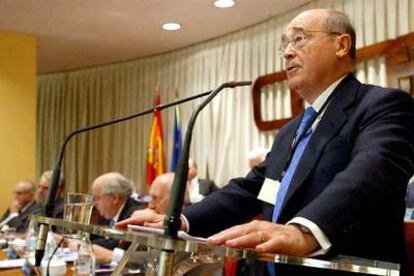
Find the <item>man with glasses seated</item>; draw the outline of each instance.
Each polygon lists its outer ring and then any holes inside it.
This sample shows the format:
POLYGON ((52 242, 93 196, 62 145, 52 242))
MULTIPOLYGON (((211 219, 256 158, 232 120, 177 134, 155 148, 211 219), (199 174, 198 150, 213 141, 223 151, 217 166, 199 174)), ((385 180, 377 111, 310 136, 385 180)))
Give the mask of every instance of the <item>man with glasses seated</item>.
MULTIPOLYGON (((134 208, 127 208, 127 211, 122 213, 115 222, 125 219, 131 216, 140 216, 148 214, 146 213, 165 214, 167 211, 168 205, 171 193, 170 193, 174 177, 174 173, 169 172, 157 176, 152 183, 148 194, 151 196, 151 200, 148 205, 148 208, 144 209, 134 201, 134 204, 127 204, 124 206, 134 206, 134 208)), ((118 248, 114 249, 119 244, 115 240, 111 240, 112 245, 108 247, 109 243, 103 239, 96 239, 91 242, 95 244, 94 248, 96 252, 97 263, 108 263, 114 260, 114 254, 122 255, 124 252, 118 248), (95 245, 101 245, 99 247, 95 245)), ((101 194, 99 184, 99 177, 94 183, 92 187, 92 192, 95 197, 96 206, 100 214, 106 219, 112 216, 103 209, 112 210, 111 206, 104 202, 99 198, 99 194, 101 194)), ((115 256, 118 260, 120 257, 115 256)), ((100 222, 104 223, 106 222, 102 221, 100 222)))
MULTIPOLYGON (((117 222, 130 217, 133 212, 145 208, 132 198, 131 199, 132 188, 132 184, 129 180, 119 173, 115 172, 111 172, 102 175, 95 179, 92 185, 92 194, 94 198, 95 207, 99 213, 101 217, 99 221, 99 225, 107 225, 112 228, 115 224, 117 222)), ((109 249, 113 249, 118 245, 118 241, 116 240, 99 237, 99 238, 92 239, 92 243, 109 249)))
POLYGON ((35 184, 29 180, 24 180, 17 182, 16 187, 14 192, 14 196, 10 205, 0 220, 0 228, 2 231, 6 231, 11 228, 16 230, 16 232, 24 232, 27 230, 30 220, 30 215, 40 213, 41 210, 39 205, 34 201, 35 193, 35 184))
MULTIPOLYGON (((51 216, 54 218, 63 218, 64 206, 64 198, 65 180, 62 174, 58 184, 58 188, 56 192, 56 196, 54 209, 52 211, 51 216)), ((37 200, 40 204, 45 204, 49 187, 50 185, 53 172, 54 171, 50 170, 44 172, 41 176, 38 183, 37 200)), ((54 226, 53 229, 57 229, 54 226)))
MULTIPOLYGON (((135 211, 145 208, 131 197, 133 189, 132 182, 118 172, 109 172, 98 177, 93 181, 91 190, 94 200, 95 207, 99 214, 98 225, 107 226, 111 228, 114 227, 115 223, 131 216, 131 214, 135 211)), ((114 239, 102 237, 95 235, 91 235, 90 239, 96 255, 96 260, 97 264, 101 264, 106 263, 111 260, 113 251, 119 246, 119 241, 114 239)), ((70 240, 68 244, 69 248, 74 251, 76 250, 80 241, 70 240)), ((56 240, 60 239, 60 235, 55 235, 56 240)))

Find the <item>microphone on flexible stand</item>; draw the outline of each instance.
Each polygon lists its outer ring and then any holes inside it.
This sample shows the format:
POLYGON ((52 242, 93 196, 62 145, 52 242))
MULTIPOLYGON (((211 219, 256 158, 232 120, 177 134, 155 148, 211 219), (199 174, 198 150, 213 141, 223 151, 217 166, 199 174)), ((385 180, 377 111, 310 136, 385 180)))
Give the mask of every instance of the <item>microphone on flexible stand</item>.
POLYGON ((184 199, 188 174, 188 161, 193 129, 194 127, 195 121, 198 115, 201 111, 219 92, 225 88, 234 88, 240 86, 248 86, 253 83, 250 81, 242 81, 238 82, 230 82, 222 84, 215 90, 202 102, 196 107, 191 116, 188 125, 181 157, 176 172, 171 190, 171 198, 168 209, 167 215, 164 220, 164 236, 166 237, 175 239, 180 228, 181 224, 180 216, 184 199))
MULTIPOLYGON (((222 84, 215 90, 202 102, 196 107, 191 116, 188 125, 181 157, 176 172, 171 190, 171 197, 168 208, 167 214, 164 220, 164 231, 163 236, 170 239, 176 239, 179 230, 181 226, 181 219, 180 217, 186 188, 186 184, 188 176, 188 161, 192 135, 192 131, 194 127, 195 121, 198 115, 201 111, 219 92, 225 88, 234 88, 240 86, 248 86, 253 83, 250 81, 243 81, 239 82, 230 82, 222 84)), ((159 276, 172 275, 174 256, 174 250, 162 249, 160 254, 158 274, 159 276)))
MULTIPOLYGON (((52 217, 52 213, 55 206, 56 193, 57 191, 61 173, 61 167, 66 146, 71 138, 77 134, 119 123, 125 121, 145 115, 152 113, 155 110, 162 110, 185 102, 211 94, 214 90, 211 90, 206 92, 182 99, 166 104, 161 104, 141 112, 121 118, 77 129, 70 133, 65 139, 60 150, 59 156, 52 174, 50 185, 48 191, 46 203, 44 207, 44 213, 46 217, 52 217)), ((39 227, 39 231, 35 254, 35 266, 40 266, 42 259, 43 259, 49 226, 48 224, 41 223, 39 227)))

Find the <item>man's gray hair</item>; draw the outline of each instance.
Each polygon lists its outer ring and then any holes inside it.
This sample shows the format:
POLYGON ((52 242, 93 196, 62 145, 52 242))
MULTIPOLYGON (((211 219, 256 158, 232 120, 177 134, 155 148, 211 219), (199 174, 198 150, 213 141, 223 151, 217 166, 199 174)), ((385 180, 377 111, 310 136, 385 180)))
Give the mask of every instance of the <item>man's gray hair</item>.
POLYGON ((110 173, 102 179, 102 191, 104 195, 110 195, 114 193, 117 193, 121 195, 125 198, 129 198, 131 196, 132 192, 132 188, 133 184, 126 178, 120 174, 118 173, 110 173))
MULTIPOLYGON (((52 177, 53 173, 52 169, 47 171, 43 172, 40 178, 41 179, 45 179, 49 181, 49 183, 52 177)), ((62 173, 60 176, 60 180, 58 184, 59 187, 63 187, 65 183, 64 178, 62 173)))
POLYGON ((327 17, 321 23, 321 27, 325 30, 331 32, 337 32, 341 34, 346 34, 350 35, 351 39, 351 45, 349 55, 354 64, 356 60, 356 37, 355 30, 348 16, 344 13, 340 11, 329 9, 327 17))

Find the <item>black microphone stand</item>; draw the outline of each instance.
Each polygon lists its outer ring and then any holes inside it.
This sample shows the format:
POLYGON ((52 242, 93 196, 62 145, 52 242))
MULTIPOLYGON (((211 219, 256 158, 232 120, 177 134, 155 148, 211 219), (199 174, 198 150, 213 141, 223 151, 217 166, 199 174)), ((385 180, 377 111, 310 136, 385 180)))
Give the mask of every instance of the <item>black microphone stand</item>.
MULTIPOLYGON (((59 156, 53 171, 48 192, 46 203, 44 207, 44 213, 46 217, 52 217, 52 212, 55 206, 56 194, 57 191, 61 173, 61 167, 66 146, 71 138, 77 134, 119 123, 125 121, 145 115, 152 113, 155 110, 161 110, 198 98, 211 94, 214 91, 212 90, 206 92, 175 101, 167 104, 161 104, 141 112, 128 116, 82 128, 77 129, 70 133, 65 139, 60 150, 59 156)), ((35 266, 39 267, 43 258, 47 239, 47 235, 50 225, 41 223, 39 227, 39 231, 35 255, 35 266)))
MULTIPOLYGON (((247 86, 253 83, 250 81, 243 81, 239 82, 230 82, 222 84, 215 90, 202 102, 194 110, 190 118, 187 129, 182 153, 174 179, 172 188, 171 189, 171 198, 169 203, 167 215, 164 220, 164 237, 176 240, 178 231, 181 226, 181 220, 180 216, 183 204, 188 174, 188 161, 193 129, 197 117, 201 111, 219 92, 225 88, 234 88, 240 86, 247 86)), ((174 251, 165 249, 161 251, 159 266, 158 275, 171 275, 174 258, 174 251)))

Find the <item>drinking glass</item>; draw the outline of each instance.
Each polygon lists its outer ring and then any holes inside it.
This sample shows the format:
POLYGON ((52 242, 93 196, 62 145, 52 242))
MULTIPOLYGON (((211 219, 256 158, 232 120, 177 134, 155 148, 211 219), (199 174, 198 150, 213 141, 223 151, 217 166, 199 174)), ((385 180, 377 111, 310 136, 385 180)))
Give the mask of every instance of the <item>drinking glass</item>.
MULTIPOLYGON (((71 192, 66 194, 64 208, 64 214, 63 219, 67 221, 85 224, 89 224, 91 216, 93 205, 93 196, 89 194, 77 193, 73 193, 71 192)), ((63 232, 65 237, 70 238, 75 238, 75 239, 79 238, 78 231, 65 229, 63 232)))

